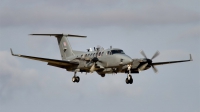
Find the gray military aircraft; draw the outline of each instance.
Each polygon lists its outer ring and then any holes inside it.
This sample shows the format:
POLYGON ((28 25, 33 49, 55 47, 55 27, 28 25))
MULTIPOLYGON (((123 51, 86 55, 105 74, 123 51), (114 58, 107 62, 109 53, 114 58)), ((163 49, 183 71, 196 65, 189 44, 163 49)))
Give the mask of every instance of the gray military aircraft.
POLYGON ((80 80, 79 76, 76 75, 77 72, 81 72, 92 73, 95 71, 104 78, 106 74, 121 73, 125 73, 127 74, 127 78, 125 80, 126 84, 131 84, 133 83, 133 79, 131 75, 131 73, 138 73, 141 71, 146 70, 152 67, 154 71, 155 72, 159 71, 155 68, 155 66, 160 65, 176 63, 183 62, 192 61, 192 57, 190 53, 190 59, 188 60, 173 61, 163 62, 152 62, 152 60, 158 56, 159 52, 158 51, 153 55, 151 59, 147 58, 147 57, 143 51, 141 51, 141 54, 145 57, 142 59, 133 59, 124 53, 124 51, 120 49, 109 47, 111 48, 105 50, 100 47, 94 48, 94 50, 93 51, 90 47, 87 52, 79 51, 72 50, 72 49, 68 40, 68 37, 77 37, 86 38, 86 36, 75 35, 67 34, 31 34, 29 35, 48 36, 53 36, 57 38, 58 43, 60 50, 62 60, 51 59, 38 57, 29 56, 18 54, 14 54, 11 48, 11 55, 30 59, 35 60, 46 62, 48 63, 48 65, 57 67, 65 69, 68 71, 74 72, 74 76, 72 77, 72 81, 78 83, 80 80))

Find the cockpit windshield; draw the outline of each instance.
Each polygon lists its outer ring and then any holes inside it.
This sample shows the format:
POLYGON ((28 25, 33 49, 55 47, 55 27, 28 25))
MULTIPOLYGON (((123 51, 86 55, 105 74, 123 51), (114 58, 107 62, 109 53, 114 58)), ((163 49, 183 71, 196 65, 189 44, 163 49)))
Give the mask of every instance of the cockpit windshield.
POLYGON ((123 50, 111 50, 112 54, 118 54, 116 53, 121 54, 125 54, 123 50))

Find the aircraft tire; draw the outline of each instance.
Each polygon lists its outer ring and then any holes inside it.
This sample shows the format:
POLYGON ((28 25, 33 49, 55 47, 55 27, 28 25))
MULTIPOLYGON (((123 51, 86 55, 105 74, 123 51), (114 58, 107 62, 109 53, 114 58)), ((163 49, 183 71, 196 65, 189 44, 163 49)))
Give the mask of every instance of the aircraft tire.
POLYGON ((127 77, 125 81, 127 85, 128 83, 129 85, 129 81, 127 77))
POLYGON ((74 82, 76 82, 76 77, 72 77, 72 82, 76 83, 74 82))
POLYGON ((101 77, 105 77, 105 74, 101 74, 101 77))
POLYGON ((130 85, 131 84, 133 83, 133 79, 131 78, 129 81, 130 85))
POLYGON ((76 80, 77 84, 80 80, 80 79, 77 75, 76 80))

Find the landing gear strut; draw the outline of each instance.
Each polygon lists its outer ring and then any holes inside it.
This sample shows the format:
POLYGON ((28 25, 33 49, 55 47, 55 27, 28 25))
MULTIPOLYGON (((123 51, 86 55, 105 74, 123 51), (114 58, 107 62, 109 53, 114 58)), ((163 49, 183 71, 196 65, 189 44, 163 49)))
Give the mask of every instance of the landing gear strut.
POLYGON ((127 85, 128 84, 132 84, 133 83, 133 79, 131 75, 129 73, 125 81, 127 85))
POLYGON ((128 84, 132 84, 133 83, 133 79, 131 75, 131 65, 127 65, 128 67, 128 72, 129 72, 125 81, 127 85, 128 84))
POLYGON ((76 71, 74 75, 72 78, 72 82, 75 82, 73 83, 77 82, 77 84, 80 80, 79 76, 76 76, 76 71))

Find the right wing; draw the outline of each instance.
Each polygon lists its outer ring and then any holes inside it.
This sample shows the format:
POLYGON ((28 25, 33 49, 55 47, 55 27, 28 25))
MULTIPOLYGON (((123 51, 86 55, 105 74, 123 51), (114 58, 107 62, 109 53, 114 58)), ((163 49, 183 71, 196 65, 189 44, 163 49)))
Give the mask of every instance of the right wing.
POLYGON ((75 62, 60 60, 53 59, 43 58, 39 57, 29 56, 18 54, 14 54, 12 50, 13 49, 9 49, 11 50, 11 54, 14 56, 25 58, 39 61, 47 62, 48 64, 49 65, 58 67, 63 68, 67 68, 67 66, 77 65, 80 63, 75 62))
POLYGON ((154 66, 159 65, 170 64, 184 62, 193 61, 192 56, 190 53, 190 58, 191 59, 187 60, 173 61, 163 62, 158 62, 152 63, 152 65, 156 65, 154 66))

